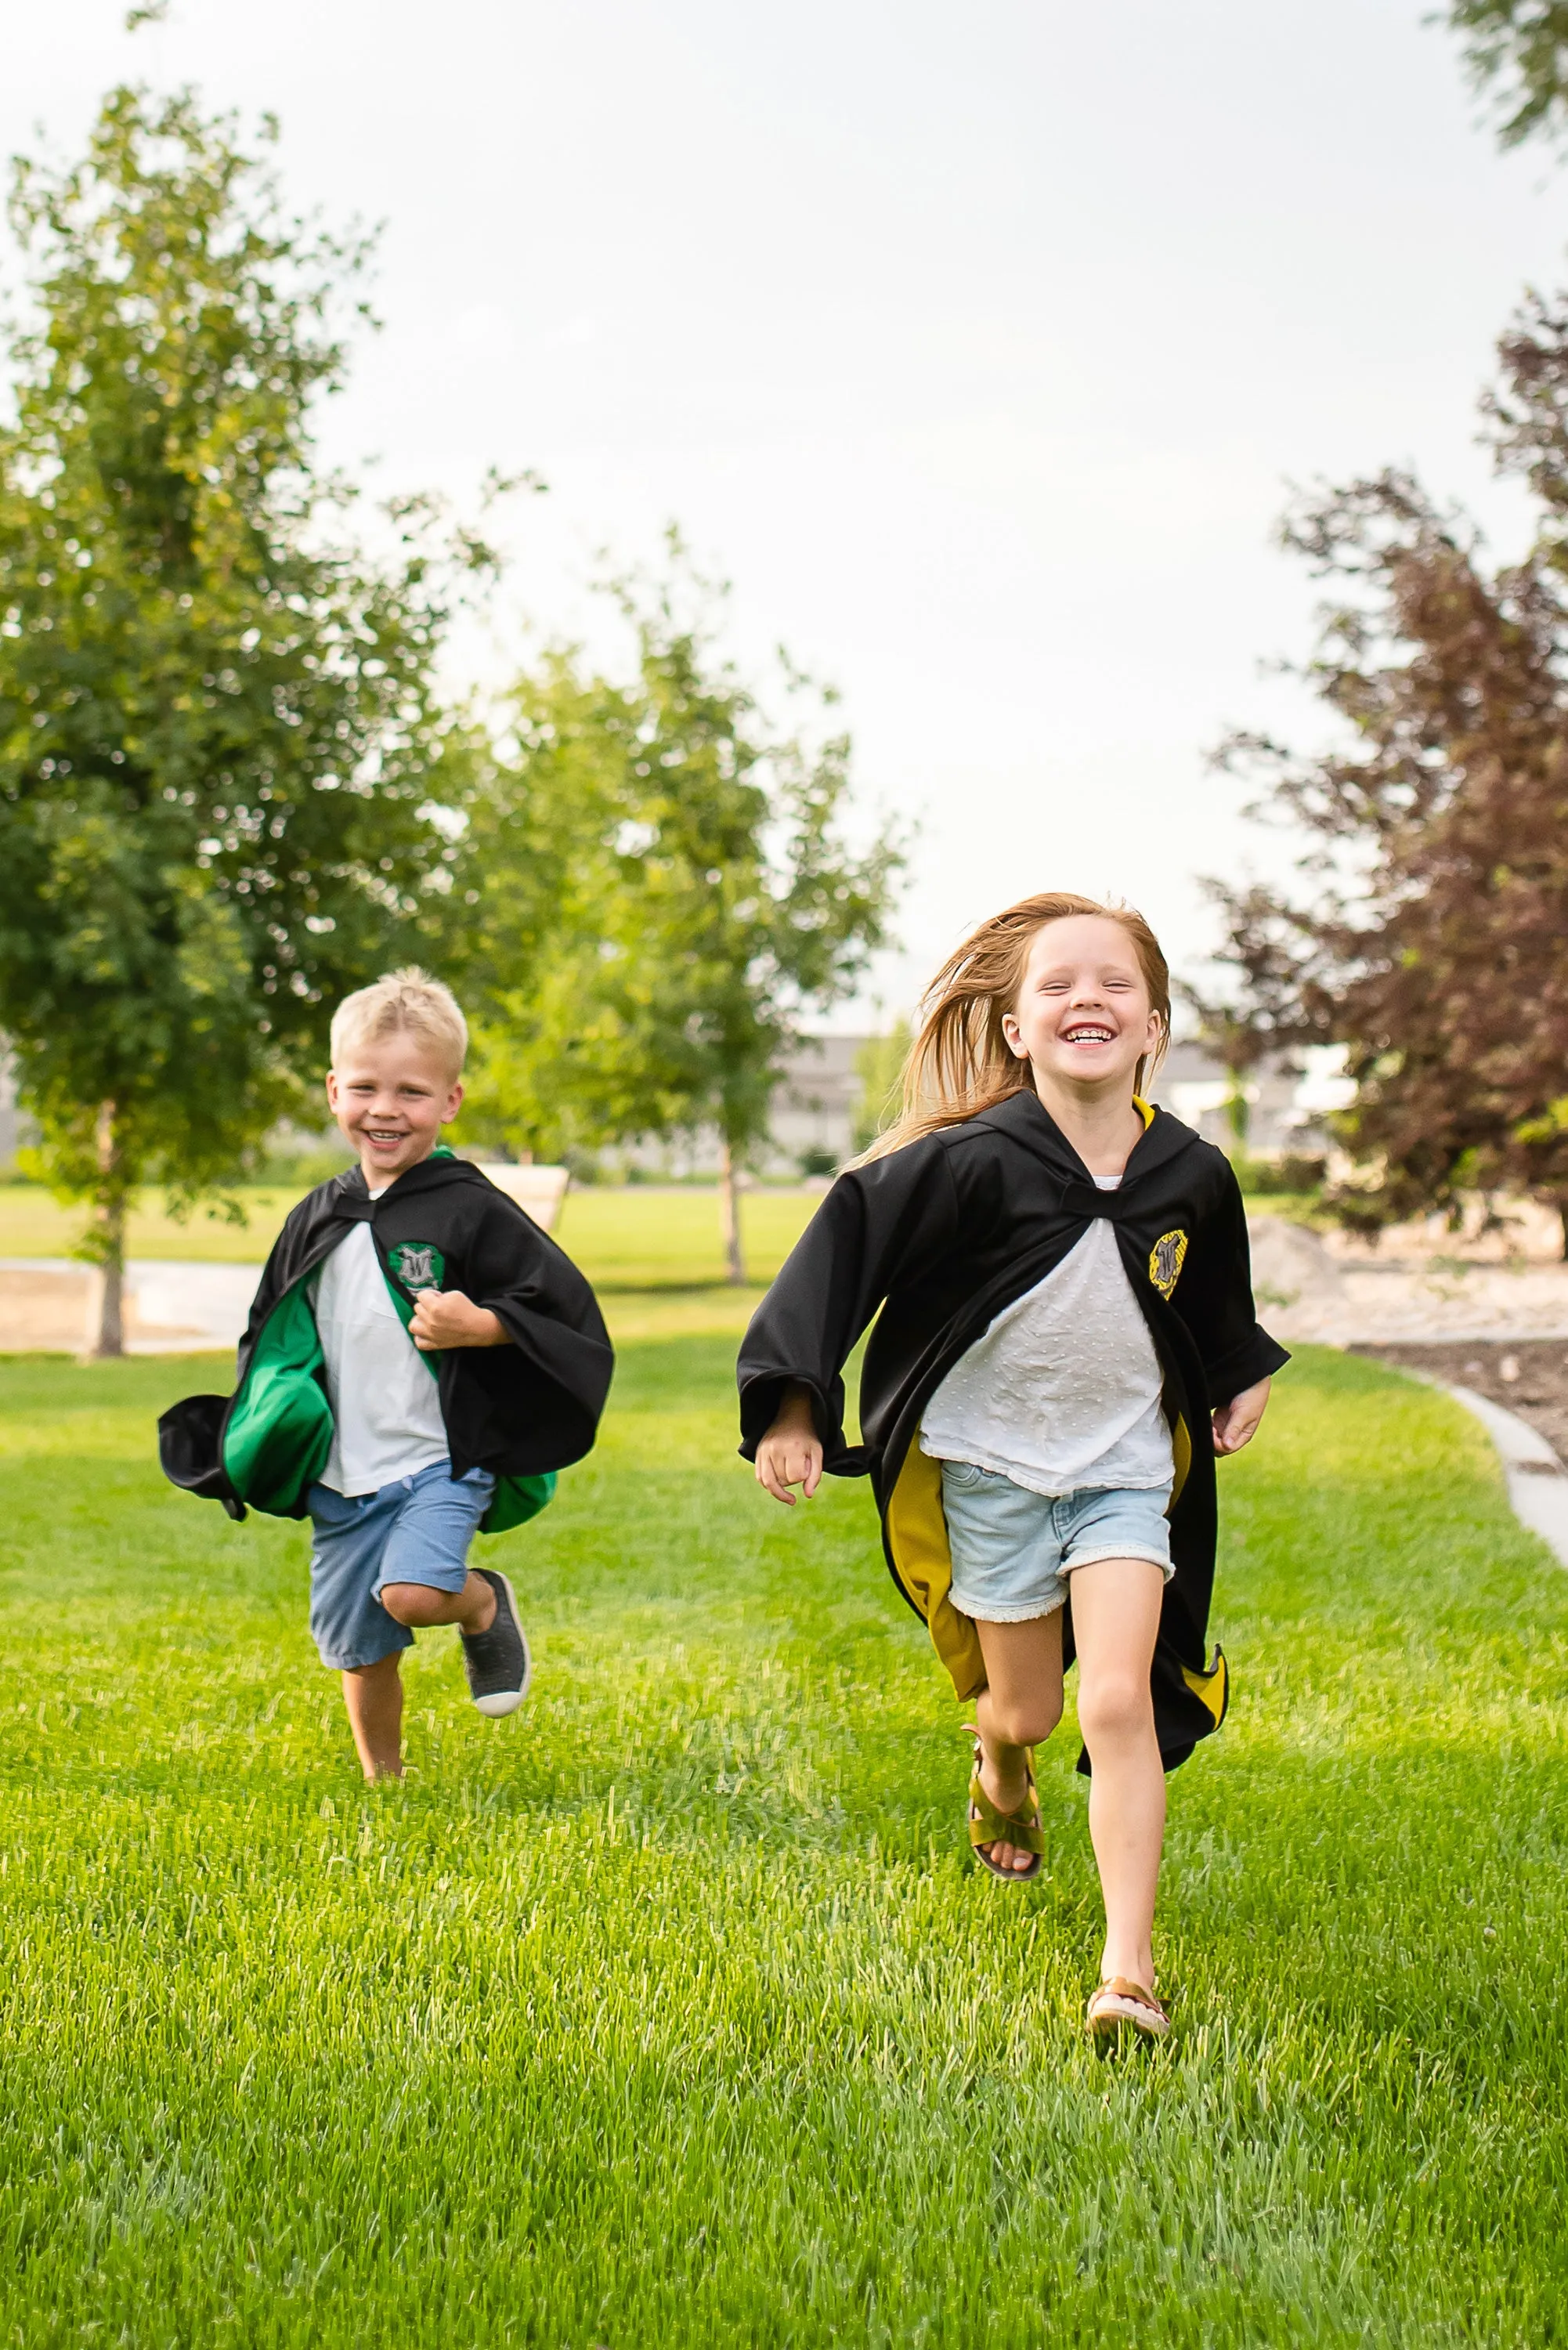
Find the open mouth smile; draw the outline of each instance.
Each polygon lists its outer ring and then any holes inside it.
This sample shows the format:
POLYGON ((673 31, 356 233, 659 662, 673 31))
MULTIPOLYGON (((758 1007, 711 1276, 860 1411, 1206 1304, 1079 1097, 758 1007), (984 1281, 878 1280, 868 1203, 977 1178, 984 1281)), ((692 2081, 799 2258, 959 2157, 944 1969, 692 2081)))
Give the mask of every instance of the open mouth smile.
POLYGON ((1116 1032, 1101 1024, 1094 1023, 1075 1023, 1062 1031, 1063 1041, 1067 1044, 1092 1045, 1106 1044, 1115 1041, 1116 1032))

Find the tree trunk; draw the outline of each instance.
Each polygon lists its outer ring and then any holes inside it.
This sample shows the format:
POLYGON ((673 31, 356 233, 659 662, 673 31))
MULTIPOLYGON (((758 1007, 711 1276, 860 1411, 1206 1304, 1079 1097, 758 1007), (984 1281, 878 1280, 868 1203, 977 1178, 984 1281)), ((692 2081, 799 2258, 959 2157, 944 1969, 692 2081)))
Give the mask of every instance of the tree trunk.
POLYGON ((722 1230, 726 1259, 728 1282, 734 1285, 744 1285, 745 1274, 740 1223, 740 1199, 733 1155, 728 1139, 721 1139, 719 1195, 722 1230))
POLYGON ((1243 1070, 1233 1068, 1228 1071, 1229 1089, 1225 1104, 1228 1121, 1234 1143, 1242 1150, 1246 1149, 1250 1129, 1251 1104, 1246 1085, 1246 1076, 1243 1070))
POLYGON ((123 1356, 123 1303, 125 1197, 119 1180, 119 1154, 115 1128, 115 1103, 107 1100, 99 1108, 96 1140, 101 1185, 94 1217, 98 1274, 89 1289, 88 1325, 86 1336, 88 1357, 97 1359, 114 1358, 123 1356))

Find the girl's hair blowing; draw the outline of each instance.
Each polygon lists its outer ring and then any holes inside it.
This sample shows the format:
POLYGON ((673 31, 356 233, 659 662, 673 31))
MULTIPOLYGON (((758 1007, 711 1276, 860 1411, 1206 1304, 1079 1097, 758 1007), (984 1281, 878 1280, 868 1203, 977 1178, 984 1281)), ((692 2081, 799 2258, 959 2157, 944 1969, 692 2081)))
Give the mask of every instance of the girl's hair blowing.
POLYGON ((1020 901, 982 924, 949 959, 924 993, 919 1029, 903 1068, 900 1115, 854 1164, 880 1157, 940 1128, 969 1120, 1032 1085, 1029 1063, 1012 1053, 1002 1030, 1003 1015, 1016 1011, 1031 947, 1042 927, 1075 915, 1097 917, 1118 923, 1130 939, 1162 1030, 1159 1044, 1138 1062, 1135 1083, 1140 1094, 1168 1042, 1171 1011, 1168 964, 1149 924, 1135 910, 1066 893, 1043 893, 1020 901))

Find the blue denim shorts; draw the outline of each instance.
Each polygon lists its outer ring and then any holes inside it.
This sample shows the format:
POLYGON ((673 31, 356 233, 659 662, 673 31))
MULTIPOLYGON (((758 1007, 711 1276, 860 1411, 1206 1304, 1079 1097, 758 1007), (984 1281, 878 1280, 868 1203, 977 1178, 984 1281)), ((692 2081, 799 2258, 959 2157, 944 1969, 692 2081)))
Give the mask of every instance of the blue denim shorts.
POLYGON ((444 1460, 363 1496, 347 1497, 319 1483, 311 1488, 307 1503, 314 1529, 310 1572, 310 1629, 324 1666, 335 1670, 365 1667, 413 1644, 413 1634, 383 1608, 379 1593, 388 1583, 410 1583, 457 1593, 466 1582, 468 1546, 494 1492, 494 1476, 478 1469, 455 1481, 444 1460))
POLYGON ((1112 1556, 1147 1559, 1160 1566, 1168 1582, 1173 1573, 1166 1513, 1172 1488, 1082 1490, 1056 1498, 1036 1494, 999 1473, 969 1463, 942 1461, 942 1499, 952 1558, 951 1603, 961 1614, 984 1622, 1012 1623, 1044 1617, 1065 1604, 1068 1575, 1076 1568, 1112 1556))

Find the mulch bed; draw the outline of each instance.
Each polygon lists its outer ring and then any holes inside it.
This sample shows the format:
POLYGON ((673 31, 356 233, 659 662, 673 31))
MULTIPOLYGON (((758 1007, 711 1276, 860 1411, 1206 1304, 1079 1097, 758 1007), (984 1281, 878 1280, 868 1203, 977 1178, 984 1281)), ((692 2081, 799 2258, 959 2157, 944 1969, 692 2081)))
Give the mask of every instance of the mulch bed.
POLYGON ((1521 1339, 1355 1346, 1351 1351, 1397 1367, 1420 1371, 1451 1384, 1464 1386, 1509 1409, 1543 1435, 1563 1461, 1568 1461, 1568 1346, 1560 1340, 1521 1339))

